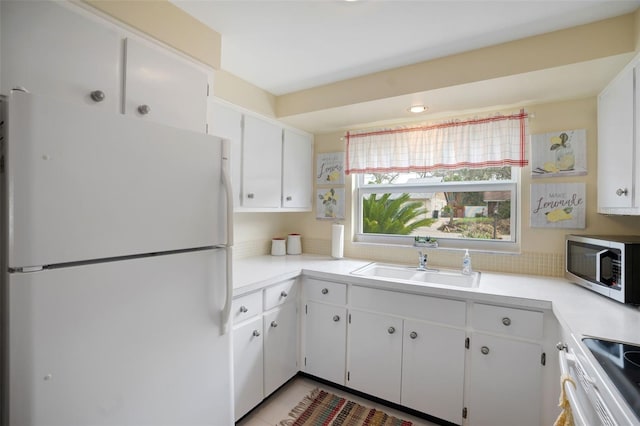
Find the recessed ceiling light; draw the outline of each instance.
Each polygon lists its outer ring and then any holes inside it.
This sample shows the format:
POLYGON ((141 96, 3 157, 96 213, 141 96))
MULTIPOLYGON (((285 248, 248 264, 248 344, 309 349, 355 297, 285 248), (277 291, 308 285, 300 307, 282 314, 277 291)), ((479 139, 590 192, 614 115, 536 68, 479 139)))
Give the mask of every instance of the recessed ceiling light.
POLYGON ((414 105, 408 108, 408 112, 417 113, 415 114, 424 112, 429 108, 423 105, 414 105))

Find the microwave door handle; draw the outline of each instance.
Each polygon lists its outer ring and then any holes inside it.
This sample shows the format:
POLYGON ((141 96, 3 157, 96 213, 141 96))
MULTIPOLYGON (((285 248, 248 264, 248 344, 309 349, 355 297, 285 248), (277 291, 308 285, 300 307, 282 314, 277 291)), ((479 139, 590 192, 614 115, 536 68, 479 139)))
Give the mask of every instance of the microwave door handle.
POLYGON ((597 251, 596 258, 596 281, 597 283, 601 283, 601 265, 602 255, 610 251, 606 249, 598 252, 597 251))

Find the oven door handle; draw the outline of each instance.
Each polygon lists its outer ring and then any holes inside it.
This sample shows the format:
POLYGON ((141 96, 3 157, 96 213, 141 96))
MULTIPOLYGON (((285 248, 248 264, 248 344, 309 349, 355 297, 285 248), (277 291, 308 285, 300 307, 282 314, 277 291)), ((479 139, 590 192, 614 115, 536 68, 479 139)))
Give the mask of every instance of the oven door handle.
MULTIPOLYGON (((574 424, 577 426, 590 426, 590 424, 587 420, 584 410, 577 397, 576 390, 571 383, 565 382, 562 383, 573 414, 574 424)), ((581 386, 577 378, 571 376, 569 370, 569 364, 574 365, 577 361, 575 355, 563 351, 559 351, 559 361, 561 373, 561 376, 571 377, 576 386, 581 386)))

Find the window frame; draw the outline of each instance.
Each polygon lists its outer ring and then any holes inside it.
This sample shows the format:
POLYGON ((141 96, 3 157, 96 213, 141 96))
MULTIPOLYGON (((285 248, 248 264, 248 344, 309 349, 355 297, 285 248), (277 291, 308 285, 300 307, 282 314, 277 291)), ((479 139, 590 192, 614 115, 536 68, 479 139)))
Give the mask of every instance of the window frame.
POLYGON ((414 236, 379 234, 364 234, 362 228, 363 196, 367 194, 389 192, 393 193, 414 192, 465 192, 488 191, 511 191, 511 219, 512 239, 508 241, 499 240, 456 238, 446 238, 438 237, 438 248, 481 250, 485 251, 518 253, 520 249, 521 209, 521 168, 512 167, 511 180, 487 181, 417 183, 389 184, 364 184, 364 174, 353 174, 354 185, 352 206, 353 210, 354 228, 353 243, 405 246, 414 246, 414 236))

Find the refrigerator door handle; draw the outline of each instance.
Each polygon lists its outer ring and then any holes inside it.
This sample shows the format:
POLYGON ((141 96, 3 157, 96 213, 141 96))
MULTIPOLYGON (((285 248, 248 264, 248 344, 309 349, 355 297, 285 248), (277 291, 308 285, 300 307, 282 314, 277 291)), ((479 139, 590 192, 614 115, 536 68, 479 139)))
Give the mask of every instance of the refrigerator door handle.
POLYGON ((222 142, 222 179, 227 198, 227 207, 226 216, 227 232, 226 259, 226 291, 225 304, 222 313, 222 333, 227 334, 230 329, 230 318, 233 290, 233 258, 232 254, 233 238, 233 214, 234 202, 230 174, 230 141, 225 138, 222 142))

